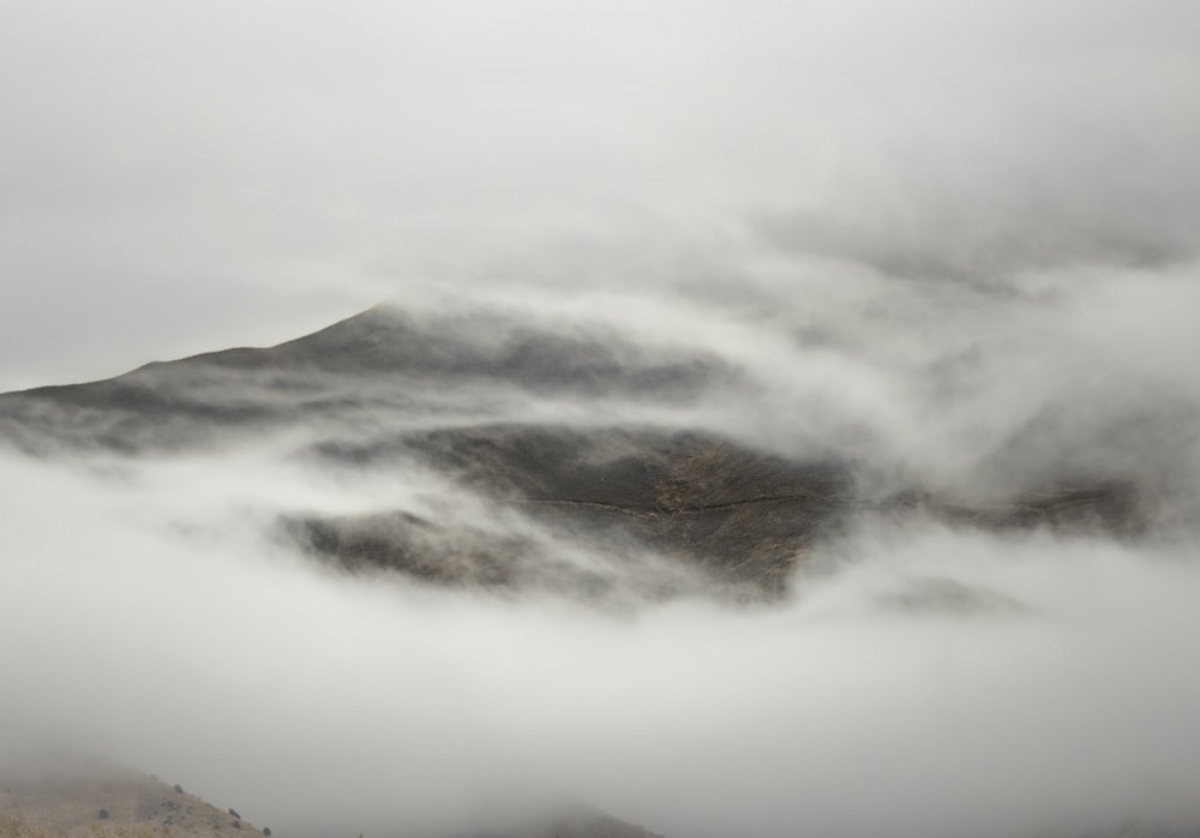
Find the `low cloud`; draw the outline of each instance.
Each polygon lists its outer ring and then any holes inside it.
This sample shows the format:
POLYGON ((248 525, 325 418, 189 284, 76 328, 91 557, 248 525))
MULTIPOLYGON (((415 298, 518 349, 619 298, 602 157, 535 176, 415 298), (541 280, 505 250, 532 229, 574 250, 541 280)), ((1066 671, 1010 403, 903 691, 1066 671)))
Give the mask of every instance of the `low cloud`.
POLYGON ((0 274, 10 278, 0 319, 0 383, 5 389, 110 376, 152 360, 292 338, 386 298, 407 324, 410 354, 367 375, 307 360, 290 370, 203 364, 149 369, 80 401, 3 400, 0 622, 0 732, 12 748, 55 740, 118 758, 292 836, 449 828, 486 817, 488 799, 531 811, 547 797, 581 798, 670 836, 1012 835, 1059 827, 1069 833, 1131 819, 1196 822, 1199 679, 1190 666, 1200 580, 1192 552, 1198 507, 1200 123, 1193 3, 887 3, 611 4, 586 10, 536 2, 302 6, 243 3, 198 15, 127 0, 99 7, 67 1, 0 11, 0 97, 12 127, 0 167, 0 274), (396 574, 348 575, 280 538, 280 520, 414 515, 442 547, 495 538, 534 546, 522 560, 603 574, 618 591, 644 591, 663 557, 649 548, 580 541, 404 453, 364 464, 320 454, 407 441, 432 431, 519 424, 587 437, 614 428, 705 434, 769 457, 839 463, 853 479, 856 517, 807 553, 780 602, 733 605, 701 575, 679 572, 666 603, 631 594, 596 608, 535 586, 514 596, 422 585, 396 574), (1136 533, 994 532, 886 501, 921 496, 979 511, 1047 492, 1097 485, 1134 486, 1146 518, 1136 533))
POLYGON ((1072 828, 1135 817, 1191 817, 1196 782, 1191 718, 1200 687, 1188 665, 1200 577, 1185 544, 1133 544, 1036 534, 1003 537, 919 522, 862 529, 798 579, 791 600, 773 607, 725 607, 700 597, 621 615, 587 610, 553 599, 507 600, 417 588, 396 578, 339 576, 282 551, 263 535, 264 510, 329 499, 370 504, 379 486, 353 490, 230 455, 210 461, 145 464, 132 475, 100 474, 6 458, 5 471, 26 489, 7 503, 3 531, 8 570, 1 612, 10 643, 1 657, 8 684, 2 702, 7 737, 69 740, 123 759, 288 834, 393 830, 459 823, 491 795, 513 802, 546 794, 580 797, 672 835, 948 834, 1013 835, 1059 823, 1072 828))
MULTIPOLYGON (((407 402, 365 400, 353 420, 284 425, 272 437, 238 436, 185 453, 4 459, 13 492, 1 528, 9 570, 0 613, 11 638, 1 664, 13 676, 1 704, 10 736, 66 738, 156 773, 287 834, 448 828, 470 820, 497 798, 518 809, 550 796, 581 798, 667 834, 1002 835, 1193 817, 1195 737, 1187 733, 1200 686, 1186 665, 1200 579, 1189 552, 1195 509, 1194 376, 1176 353, 1194 341, 1181 313, 1194 292, 1190 274, 1110 270, 1092 277, 1043 274, 1007 297, 964 285, 934 295, 866 272, 779 281, 768 272, 747 277, 736 305, 709 289, 677 293, 609 291, 605 308, 512 288, 505 314, 577 334, 584 323, 665 357, 709 357, 738 375, 709 382, 690 400, 583 396, 578 389, 531 391, 463 380, 435 414, 415 389, 407 402), (404 457, 367 467, 312 457, 318 441, 521 419, 573 430, 648 423, 727 435, 755 448, 792 457, 834 455, 851 462, 863 491, 913 484, 980 500, 1079 476, 1131 479, 1156 511, 1151 530, 1137 538, 986 532, 909 515, 868 517, 806 557, 785 601, 770 606, 722 604, 698 584, 670 603, 597 610, 536 591, 512 597, 430 588, 389 574, 349 576, 306 558, 275 537, 277 516, 309 511, 348 516, 400 511, 506 538, 531 539, 562 561, 614 570, 615 544, 596 552, 506 511, 404 457), (827 303, 819 309, 781 304, 800 290, 827 303)), ((225 385, 208 379, 213 405, 225 385)))

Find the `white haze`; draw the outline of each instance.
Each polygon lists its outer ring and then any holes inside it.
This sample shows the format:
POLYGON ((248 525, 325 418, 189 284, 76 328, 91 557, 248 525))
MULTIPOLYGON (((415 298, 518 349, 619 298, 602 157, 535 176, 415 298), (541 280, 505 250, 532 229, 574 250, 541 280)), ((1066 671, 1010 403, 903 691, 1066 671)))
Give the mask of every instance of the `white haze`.
POLYGON ((294 337, 385 297, 413 312, 498 308, 563 329, 599 323, 645 348, 702 350, 749 372, 755 387, 676 407, 547 399, 528 408, 540 421, 685 423, 786 455, 839 452, 889 487, 915 484, 983 499, 1081 474, 1136 477, 1152 495, 1162 521, 1144 540, 986 534, 923 522, 867 524, 818 555, 785 604, 740 609, 698 598, 612 614, 538 598, 514 601, 419 589, 390 578, 346 578, 309 565, 267 537, 274 512, 451 507, 501 532, 521 526, 412 471, 350 480, 294 457, 306 434, 191 457, 57 462, 1 457, 0 732, 11 746, 54 740, 113 755, 287 835, 388 834, 469 817, 480 800, 542 794, 584 799, 674 838, 801 835, 1013 835, 1049 826, 1198 817, 1200 576, 1196 558, 1200 313, 1200 14, 1191 2, 437 3, 211 3, 187 9, 130 0, 101 4, 0 2, 0 216, 0 384, 7 388, 112 375, 155 358, 294 337), (971 609, 906 607, 948 584, 983 604, 971 609))
POLYGON ((7 682, 0 704, 9 743, 50 739, 116 755, 286 834, 383 834, 470 816, 481 797, 546 792, 587 799, 674 835, 1016 834, 1045 824, 1194 816, 1200 685, 1192 660, 1200 577, 1191 545, 1134 546, 1032 535, 1004 539, 921 524, 906 532, 866 532, 841 550, 839 575, 805 581, 786 605, 745 611, 694 600, 615 617, 537 600, 512 603, 414 590, 394 580, 333 577, 278 552, 254 527, 265 510, 313 503, 322 491, 370 505, 379 499, 241 454, 206 462, 150 464, 131 474, 89 473, 6 459, 11 492, 2 527, 7 579, 0 600, 7 643, 0 658, 7 682), (894 598, 931 580, 953 580, 995 599, 995 607, 943 612, 897 607, 894 598))
POLYGON ((186 9, 143 0, 15 2, 0 3, 0 98, 6 122, 0 141, 0 385, 6 389, 108 376, 145 362, 226 345, 276 342, 351 313, 382 297, 517 279, 576 291, 614 283, 700 282, 770 253, 814 253, 916 276, 963 276, 985 282, 1031 266, 1067 268, 1099 262, 1157 266, 1193 257, 1199 204, 1200 54, 1194 5, 1188 0, 1063 0, 1055 3, 846 0, 645 2, 431 1, 219 2, 186 9))
POLYGON ((668 410, 612 401, 597 412, 562 395, 528 407, 539 421, 576 426, 624 420, 686 423, 797 457, 834 449, 897 479, 985 494, 1006 480, 1040 482, 1044 471, 1134 474, 1161 491, 1162 524, 1141 540, 989 534, 922 521, 870 523, 816 554, 786 603, 756 607, 720 605, 702 596, 612 613, 533 595, 513 600, 425 590, 391 577, 346 578, 307 563, 270 538, 273 516, 310 508, 338 514, 404 508, 506 532, 535 530, 410 467, 354 474, 296 457, 310 435, 305 429, 196 456, 34 462, 6 454, 7 495, 0 526, 7 581, 0 596, 6 687, 0 705, 10 741, 59 740, 117 756, 285 834, 383 834, 453 825, 499 806, 535 809, 540 796, 587 800, 669 835, 1010 835, 1143 818, 1168 821, 1196 817, 1199 678, 1189 664, 1199 627, 1200 568, 1194 560, 1194 420, 1200 383, 1187 361, 1200 347, 1185 315, 1196 288, 1192 271, 1101 270, 1087 284, 1047 273, 999 296, 989 288, 901 284, 831 265, 781 284, 776 267, 762 266, 704 296, 611 289, 612 310, 511 286, 494 300, 531 322, 602 323, 644 346, 703 349, 752 373, 756 396, 724 392, 668 410), (1136 407, 1155 431, 1122 436, 1120 451, 1102 446, 1106 426, 1136 407), (1061 418, 1034 435, 1031 459, 990 457, 1045 414, 1061 418), (823 300, 819 311, 782 306, 783 293, 823 300), (938 372, 969 352, 966 378, 938 372))

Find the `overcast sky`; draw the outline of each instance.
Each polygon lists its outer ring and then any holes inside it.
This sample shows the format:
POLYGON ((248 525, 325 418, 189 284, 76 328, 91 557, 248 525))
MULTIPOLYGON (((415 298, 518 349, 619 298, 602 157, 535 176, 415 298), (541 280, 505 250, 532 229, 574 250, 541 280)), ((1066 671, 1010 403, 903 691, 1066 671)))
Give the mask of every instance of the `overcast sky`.
POLYGON ((1098 258, 1156 266, 1192 258, 1200 209, 1200 10, 1189 0, 1016 2, 805 0, 789 2, 461 2, 231 2, 180 5, 138 0, 2 0, 0 9, 0 389, 109 376, 146 361, 241 343, 271 343, 315 328, 379 300, 521 280, 563 292, 604 283, 689 282, 715 273, 730 277, 763 254, 850 259, 905 276, 993 276, 1098 258))
MULTIPOLYGON (((746 372, 758 396, 723 390, 673 420, 790 456, 812 456, 812 440, 921 488, 1007 488, 1096 472, 1170 487, 1187 520, 1196 519, 1200 393, 1200 5, 1193 0, 822 0, 558 1, 58 0, 0 1, 0 390, 111 376, 146 362, 235 345, 282 342, 387 298, 402 307, 503 306, 558 327, 598 320, 640 347, 678 346, 746 372)), ((515 778, 505 754, 524 753, 531 786, 555 784, 671 835, 764 834, 953 834, 1021 819, 1193 812, 1200 745, 1193 640, 1200 631, 1193 537, 1136 544, 922 528, 854 534, 843 571, 773 610, 685 602, 623 621, 553 606, 528 608, 322 575, 266 538, 275 515, 305 508, 375 510, 428 485, 402 470, 348 481, 295 460, 294 439, 265 434, 243 450, 114 462, 3 460, 10 490, 0 507, 0 634, 33 640, 0 645, 0 671, 19 673, 0 695, 0 733, 42 727, 112 751, 128 762, 295 831, 387 827, 399 798, 419 809, 469 764, 487 781, 515 778), (1021 606, 982 615, 896 613, 885 603, 927 580, 955 580, 1021 606)), ((563 400, 527 414, 546 422, 645 422, 644 404, 563 400)), ((512 420, 470 389, 462 417, 512 420)))

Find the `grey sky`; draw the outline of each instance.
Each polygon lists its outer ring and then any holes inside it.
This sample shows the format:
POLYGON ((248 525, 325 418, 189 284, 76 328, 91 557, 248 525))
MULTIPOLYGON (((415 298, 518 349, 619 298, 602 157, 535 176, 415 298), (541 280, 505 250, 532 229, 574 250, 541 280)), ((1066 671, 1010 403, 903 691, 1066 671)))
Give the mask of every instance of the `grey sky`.
POLYGON ((762 250, 849 258, 903 274, 992 274, 1101 257, 1141 263, 1191 257, 1200 202, 1195 149, 1200 148, 1200 15, 1189 2, 671 2, 649 3, 476 2, 210 3, 200 7, 123 0, 102 4, 67 1, 0 3, 0 216, 0 389, 110 375, 144 361, 238 343, 272 342, 324 324, 383 297, 462 289, 502 279, 534 280, 562 292, 606 282, 687 281, 710 272, 733 273, 762 250))
MULTIPOLYGON (((1200 7, 1193 0, 658 2, 329 2, 0 1, 0 389, 109 376, 150 360, 296 337, 386 297, 415 311, 477 303, 569 331, 576 322, 610 327, 638 346, 700 350, 748 372, 756 398, 731 390, 668 419, 789 456, 829 449, 927 488, 985 492, 1087 471, 1162 478, 1187 519, 1195 519, 1200 287, 1200 7)), ((282 434, 204 456, 38 463, 5 453, 0 627, 31 642, 0 646, 0 669, 24 675, 0 696, 0 734, 39 725, 185 782, 215 800, 244 795, 274 824, 312 831, 394 826, 396 800, 435 809, 469 763, 484 783, 554 784, 670 834, 829 833, 961 834, 982 823, 1180 811, 1195 804, 1199 685, 1191 660, 1200 578, 1190 561, 1194 536, 1135 544, 949 531, 933 525, 857 533, 842 546, 845 570, 775 609, 742 611, 691 601, 621 620, 546 602, 528 608, 322 575, 263 536, 276 514, 307 508, 367 511, 431 493, 421 474, 338 477, 294 458, 303 438, 282 434), (923 579, 946 579, 1022 604, 1021 615, 899 614, 892 605, 923 579)), ((515 403, 546 423, 654 422, 653 404, 529 401, 515 403)), ((462 421, 512 418, 467 389, 462 421)), ((446 508, 474 510, 451 492, 446 508)))

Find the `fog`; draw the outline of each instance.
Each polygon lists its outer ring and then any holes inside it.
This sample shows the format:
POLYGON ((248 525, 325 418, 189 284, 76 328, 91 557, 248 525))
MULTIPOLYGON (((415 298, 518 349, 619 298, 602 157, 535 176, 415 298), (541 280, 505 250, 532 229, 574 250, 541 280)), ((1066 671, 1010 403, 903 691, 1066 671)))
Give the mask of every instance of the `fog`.
POLYGON ((223 3, 200 10, 167 9, 143 0, 95 4, 58 0, 0 5, 0 99, 7 113, 0 165, 5 304, 0 315, 0 385, 7 389, 111 376, 146 361, 236 344, 278 342, 381 300, 515 279, 579 291, 616 283, 702 282, 779 252, 849 260, 909 277, 1001 282, 1014 271, 1096 264, 1160 267, 1191 258, 1199 206, 1196 17, 1187 0, 961 4, 937 0, 913 2, 606 3, 478 2, 223 3))
POLYGON ((350 428, 437 427, 502 420, 581 428, 650 423, 718 432, 793 458, 832 452, 855 461, 865 493, 910 484, 982 499, 1085 474, 1134 479, 1150 499, 1151 527, 1138 537, 983 531, 920 516, 867 515, 805 559, 784 602, 734 605, 696 581, 670 601, 630 598, 597 606, 539 591, 509 595, 432 588, 393 574, 348 575, 314 562, 277 537, 276 517, 306 510, 343 514, 402 509, 495 535, 535 539, 562 561, 631 575, 624 585, 636 592, 641 566, 557 535, 410 461, 382 468, 337 467, 305 453, 344 426, 295 424, 194 449, 126 456, 65 447, 40 459, 5 453, 3 629, 11 639, 0 659, 8 678, 0 708, 11 743, 64 742, 135 765, 284 834, 390 834, 520 816, 552 801, 582 799, 668 835, 1007 835, 1195 819, 1198 678, 1190 665, 1200 578, 1194 555, 1196 377, 1192 369, 1194 270, 1112 267, 1012 281, 1004 293, 970 284, 924 285, 814 261, 811 273, 782 280, 776 263, 701 290, 609 288, 584 301, 527 285, 496 288, 466 304, 438 294, 409 304, 423 317, 503 306, 508 318, 630 342, 646 353, 713 358, 745 375, 684 401, 525 391, 505 382, 447 384, 436 397, 412 390, 404 403, 369 402, 350 428), (783 305, 799 289, 819 307, 783 305))
MULTIPOLYGON (((556 801, 584 800, 668 836, 1015 835, 1197 819, 1200 678, 1191 662, 1200 628, 1200 566, 1196 562, 1200 329, 1200 13, 1188 2, 844 2, 542 3, 213 3, 191 10, 132 0, 97 4, 0 2, 0 390, 111 377, 153 360, 294 338, 383 300, 428 329, 483 343, 529 328, 610 349, 622 370, 659 362, 700 370, 696 393, 528 389, 510 381, 378 382, 327 375, 311 385, 362 403, 353 413, 133 453, 81 448, 64 435, 27 454, 42 424, 1 425, 0 551, 5 571, 0 591, 0 731, 8 752, 57 745, 108 755, 289 836, 436 831, 524 816, 556 801), (641 547, 578 543, 411 460, 357 469, 311 456, 319 443, 492 422, 692 429, 786 458, 848 461, 864 503, 912 489, 984 506, 1077 480, 1128 480, 1144 503, 1147 525, 1135 535, 985 530, 926 516, 866 512, 804 557, 782 601, 745 604, 641 547), (399 511, 439 521, 462 537, 516 538, 536 555, 612 577, 618 595, 597 606, 541 588, 508 595, 432 587, 392 573, 345 574, 280 538, 280 516, 399 511), (678 596, 662 600, 644 592, 666 574, 678 596)), ((275 399, 271 378, 238 371, 184 382, 205 401, 275 399)), ((92 414, 69 411, 43 425, 87 436, 92 414)))
POLYGON ((839 571, 802 580, 790 601, 772 606, 723 606, 701 596, 615 614, 538 596, 512 600, 422 589, 398 578, 334 575, 280 549, 259 526, 266 510, 320 502, 376 504, 381 486, 349 487, 240 453, 212 460, 155 462, 118 475, 5 458, 14 490, 5 505, 4 668, 7 675, 2 708, 7 741, 69 743, 137 765, 284 834, 383 833, 460 823, 498 796, 509 808, 535 794, 587 800, 671 835, 1025 834, 1047 826, 1195 817, 1198 679, 1190 664, 1200 578, 1190 541, 1134 545, 1040 534, 1000 537, 920 521, 905 528, 867 527, 838 550, 839 571))

